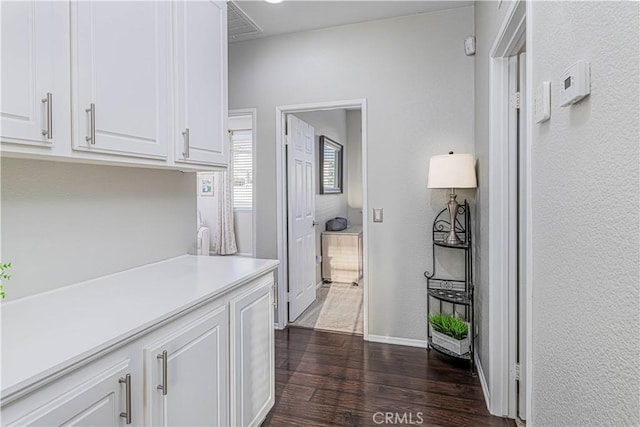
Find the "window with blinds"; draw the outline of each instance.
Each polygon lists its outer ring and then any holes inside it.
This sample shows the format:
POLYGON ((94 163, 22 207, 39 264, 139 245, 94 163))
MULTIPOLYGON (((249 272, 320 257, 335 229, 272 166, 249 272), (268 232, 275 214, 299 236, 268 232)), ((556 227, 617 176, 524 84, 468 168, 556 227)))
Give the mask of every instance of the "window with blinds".
POLYGON ((231 131, 232 155, 233 187, 234 209, 252 209, 253 205, 253 153, 252 130, 231 131))

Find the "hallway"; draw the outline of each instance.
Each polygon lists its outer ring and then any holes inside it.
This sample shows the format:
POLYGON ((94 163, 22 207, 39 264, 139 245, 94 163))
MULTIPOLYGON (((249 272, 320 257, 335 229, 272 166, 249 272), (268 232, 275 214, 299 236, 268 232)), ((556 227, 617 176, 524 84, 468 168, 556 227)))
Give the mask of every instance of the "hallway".
POLYGON ((299 328, 289 328, 283 331, 276 331, 276 403, 262 426, 364 426, 385 424, 385 413, 391 412, 397 424, 410 424, 448 426, 515 426, 513 421, 489 415, 478 378, 469 376, 468 365, 451 363, 435 352, 428 353, 424 349, 365 342, 360 336, 316 331, 299 328))

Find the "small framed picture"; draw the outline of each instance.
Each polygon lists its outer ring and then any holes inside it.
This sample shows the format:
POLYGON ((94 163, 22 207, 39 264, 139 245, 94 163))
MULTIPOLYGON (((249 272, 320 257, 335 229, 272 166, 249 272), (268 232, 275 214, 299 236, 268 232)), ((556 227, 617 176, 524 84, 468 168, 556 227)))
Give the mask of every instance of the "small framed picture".
POLYGON ((213 178, 212 174, 207 176, 200 176, 199 181, 200 179, 199 186, 199 195, 202 196, 212 196, 214 195, 213 184, 213 178))

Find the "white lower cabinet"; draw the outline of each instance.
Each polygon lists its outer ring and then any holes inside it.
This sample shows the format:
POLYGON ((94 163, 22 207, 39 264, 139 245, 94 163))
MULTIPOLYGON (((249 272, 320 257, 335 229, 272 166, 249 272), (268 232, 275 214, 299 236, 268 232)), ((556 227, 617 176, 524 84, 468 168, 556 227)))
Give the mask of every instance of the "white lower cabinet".
POLYGON ((127 344, 103 352, 93 361, 80 362, 56 375, 56 379, 40 386, 32 386, 22 396, 2 405, 2 425, 19 426, 217 426, 254 426, 260 424, 275 402, 274 345, 273 273, 269 272, 205 304, 200 304, 127 340, 127 344))
POLYGON ((230 300, 231 355, 231 426, 257 426, 262 422, 275 402, 274 319, 273 294, 272 289, 274 281, 265 278, 257 285, 230 300))
POLYGON ((96 371, 83 381, 64 378, 44 391, 36 394, 31 400, 44 401, 48 403, 36 408, 32 408, 28 399, 16 402, 7 412, 3 407, 3 425, 20 426, 118 426, 125 425, 132 409, 130 403, 132 378, 128 359, 105 369, 105 363, 97 363, 92 365, 90 370, 96 371), (12 413, 21 410, 25 411, 24 415, 12 421, 12 413), (127 396, 127 387, 130 391, 127 396))
POLYGON ((146 407, 146 424, 154 426, 225 426, 229 424, 228 419, 228 314, 226 305, 222 305, 199 319, 189 324, 153 343, 144 350, 146 407))

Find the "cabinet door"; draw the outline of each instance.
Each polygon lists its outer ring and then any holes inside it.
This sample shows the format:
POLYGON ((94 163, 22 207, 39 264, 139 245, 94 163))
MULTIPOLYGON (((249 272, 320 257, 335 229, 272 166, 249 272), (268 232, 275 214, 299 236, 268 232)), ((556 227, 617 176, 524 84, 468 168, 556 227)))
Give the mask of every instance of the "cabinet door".
POLYGON ((139 1, 80 1, 71 3, 73 108, 74 124, 74 149, 151 158, 166 158, 170 125, 170 3, 158 1, 149 2, 139 1))
POLYGON ((273 288, 273 278, 270 274, 258 280, 257 286, 231 299, 230 305, 231 375, 231 425, 240 426, 256 426, 260 424, 274 404, 275 400, 274 343, 274 314, 272 286, 273 288))
POLYGON ((176 2, 176 46, 177 124, 174 136, 176 155, 176 161, 204 164, 228 165, 229 145, 227 127, 227 18, 225 1, 176 2))
POLYGON ((26 416, 9 423, 7 425, 26 426, 125 426, 126 418, 120 415, 127 410, 126 401, 126 385, 123 381, 129 372, 129 361, 124 361, 108 369, 96 372, 94 377, 70 390, 58 395, 45 405, 29 412, 26 416))
POLYGON ((7 143, 51 147, 56 139, 66 137, 65 143, 69 143, 70 116, 68 87, 65 91, 65 84, 69 79, 67 62, 69 58, 68 37, 68 6, 61 2, 46 2, 25 1, 21 2, 2 2, 0 6, 1 14, 1 58, 2 66, 0 115, 1 119, 1 141, 7 143))
POLYGON ((228 316, 226 306, 222 306, 144 349, 146 380, 145 389, 147 406, 146 425, 161 426, 228 426, 228 316), (162 357, 166 350, 166 362, 162 357))

